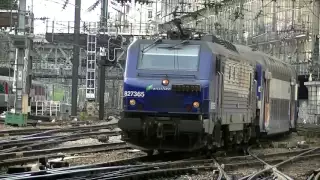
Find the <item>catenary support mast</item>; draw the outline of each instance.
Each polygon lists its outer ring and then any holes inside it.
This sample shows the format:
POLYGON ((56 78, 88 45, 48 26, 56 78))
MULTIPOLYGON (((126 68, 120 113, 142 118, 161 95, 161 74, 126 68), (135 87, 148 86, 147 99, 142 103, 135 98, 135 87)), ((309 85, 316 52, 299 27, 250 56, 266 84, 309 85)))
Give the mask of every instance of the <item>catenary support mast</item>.
POLYGON ((15 109, 15 113, 20 114, 22 114, 22 98, 25 90, 24 85, 26 73, 24 73, 25 52, 26 49, 28 44, 26 40, 27 40, 26 31, 25 32, 26 24, 25 20, 26 10, 26 0, 20 0, 19 3, 19 18, 18 29, 17 33, 14 37, 14 43, 17 49, 16 48, 15 77, 15 89, 16 93, 15 98, 15 103, 14 105, 15 109))
MULTIPOLYGON (((99 120, 103 120, 104 118, 104 106, 105 84, 105 73, 106 69, 103 62, 101 62, 99 70, 100 77, 99 82, 99 120)), ((107 29, 108 9, 108 0, 102 0, 101 17, 100 19, 101 27, 103 27, 103 32, 107 32, 108 28, 107 29)))
POLYGON ((80 48, 79 44, 80 34, 80 26, 81 6, 81 0, 75 0, 75 4, 74 31, 74 40, 73 55, 72 82, 72 101, 71 116, 76 117, 77 115, 77 105, 78 87, 78 72, 80 56, 80 48))

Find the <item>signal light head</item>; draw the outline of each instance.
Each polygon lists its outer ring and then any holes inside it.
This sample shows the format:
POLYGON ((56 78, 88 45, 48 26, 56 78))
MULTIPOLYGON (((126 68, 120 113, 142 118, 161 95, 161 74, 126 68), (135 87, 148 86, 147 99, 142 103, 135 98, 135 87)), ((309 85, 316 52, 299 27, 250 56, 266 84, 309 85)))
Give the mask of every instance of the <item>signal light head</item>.
POLYGON ((169 80, 168 79, 164 79, 163 81, 162 79, 162 85, 167 86, 169 84, 169 80))

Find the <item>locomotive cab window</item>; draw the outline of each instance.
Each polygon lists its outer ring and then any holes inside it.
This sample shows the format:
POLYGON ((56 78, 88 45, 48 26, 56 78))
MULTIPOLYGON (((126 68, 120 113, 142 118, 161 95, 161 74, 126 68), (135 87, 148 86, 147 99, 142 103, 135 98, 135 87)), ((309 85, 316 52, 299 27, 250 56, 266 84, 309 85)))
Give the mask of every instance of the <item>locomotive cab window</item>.
POLYGON ((170 44, 161 44, 150 47, 146 49, 145 48, 149 46, 149 44, 143 44, 140 46, 140 53, 138 63, 138 69, 162 70, 181 70, 198 71, 199 59, 200 45, 188 45, 178 46, 175 48, 168 48, 174 45, 170 44), (141 52, 144 48, 145 49, 144 52, 141 52))

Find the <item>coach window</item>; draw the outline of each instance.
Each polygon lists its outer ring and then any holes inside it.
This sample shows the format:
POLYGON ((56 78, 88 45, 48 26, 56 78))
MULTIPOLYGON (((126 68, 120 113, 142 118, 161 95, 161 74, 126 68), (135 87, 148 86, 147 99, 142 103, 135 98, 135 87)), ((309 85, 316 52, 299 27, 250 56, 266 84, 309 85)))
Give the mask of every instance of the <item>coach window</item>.
POLYGON ((265 91, 266 99, 266 103, 269 103, 270 101, 270 80, 269 79, 265 79, 265 91))
POLYGON ((233 74, 233 78, 235 79, 233 79, 236 83, 236 78, 237 80, 236 75, 236 67, 234 65, 233 74))
POLYGON ((229 78, 227 79, 231 80, 231 72, 232 66, 231 65, 227 65, 229 66, 229 75, 228 73, 229 78))

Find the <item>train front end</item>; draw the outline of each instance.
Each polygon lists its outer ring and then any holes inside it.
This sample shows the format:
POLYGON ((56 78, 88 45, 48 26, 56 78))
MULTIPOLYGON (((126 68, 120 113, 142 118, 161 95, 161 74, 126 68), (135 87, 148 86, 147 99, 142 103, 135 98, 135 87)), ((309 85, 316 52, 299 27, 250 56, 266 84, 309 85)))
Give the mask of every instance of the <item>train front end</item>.
POLYGON ((203 126, 202 119, 207 118, 209 106, 209 84, 212 72, 212 54, 206 42, 198 41, 164 40, 153 41, 151 40, 137 40, 130 45, 127 56, 123 93, 123 110, 121 119, 119 121, 119 126, 122 130, 124 140, 145 150, 191 151, 200 147, 199 138, 201 138, 203 131, 203 126))

